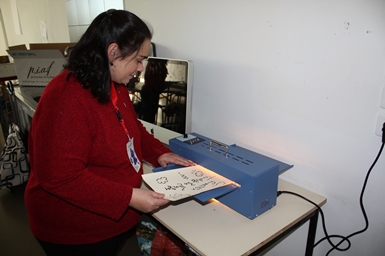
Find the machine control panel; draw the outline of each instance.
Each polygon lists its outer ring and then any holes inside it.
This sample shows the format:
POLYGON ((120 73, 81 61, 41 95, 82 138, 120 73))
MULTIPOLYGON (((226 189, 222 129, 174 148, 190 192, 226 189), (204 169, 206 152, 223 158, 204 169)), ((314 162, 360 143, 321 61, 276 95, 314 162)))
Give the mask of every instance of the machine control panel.
POLYGON ((204 139, 190 134, 186 134, 183 136, 175 138, 189 145, 194 145, 199 143, 205 141, 204 139))

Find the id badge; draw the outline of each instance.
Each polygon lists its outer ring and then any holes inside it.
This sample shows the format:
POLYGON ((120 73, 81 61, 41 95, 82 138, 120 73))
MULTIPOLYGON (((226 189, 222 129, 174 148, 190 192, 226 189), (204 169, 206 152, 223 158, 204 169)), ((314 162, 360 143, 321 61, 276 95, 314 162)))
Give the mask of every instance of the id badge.
POLYGON ((132 165, 136 171, 136 172, 140 172, 139 171, 141 167, 141 163, 136 154, 134 147, 134 138, 131 138, 126 145, 127 153, 129 158, 132 165))

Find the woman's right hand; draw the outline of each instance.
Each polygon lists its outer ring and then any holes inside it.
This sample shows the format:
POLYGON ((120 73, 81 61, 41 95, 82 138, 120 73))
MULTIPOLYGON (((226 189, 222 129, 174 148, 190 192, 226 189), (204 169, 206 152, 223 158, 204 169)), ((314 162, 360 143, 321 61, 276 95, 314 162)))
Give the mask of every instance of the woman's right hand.
POLYGON ((170 202, 169 200, 165 199, 164 198, 165 195, 149 190, 137 188, 133 188, 133 191, 131 200, 129 205, 134 208, 142 212, 147 213, 154 211, 158 209, 162 206, 165 205, 170 202))

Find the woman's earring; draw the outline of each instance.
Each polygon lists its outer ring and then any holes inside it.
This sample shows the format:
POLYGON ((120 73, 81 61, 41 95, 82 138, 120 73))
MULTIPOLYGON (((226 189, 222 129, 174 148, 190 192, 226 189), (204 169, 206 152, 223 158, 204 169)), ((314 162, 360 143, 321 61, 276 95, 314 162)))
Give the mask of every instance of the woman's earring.
POLYGON ((113 62, 110 62, 110 66, 113 66, 113 62))

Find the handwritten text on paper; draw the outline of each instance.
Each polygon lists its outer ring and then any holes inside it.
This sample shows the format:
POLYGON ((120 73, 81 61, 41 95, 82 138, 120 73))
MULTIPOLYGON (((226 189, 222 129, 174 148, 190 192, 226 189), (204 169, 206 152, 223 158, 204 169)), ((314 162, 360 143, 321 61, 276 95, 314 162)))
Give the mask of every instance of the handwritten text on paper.
POLYGON ((165 198, 172 201, 178 200, 198 194, 207 191, 234 183, 234 182, 199 165, 194 165, 196 166, 185 167, 172 170, 162 171, 143 175, 143 180, 156 192, 165 194, 165 198))

